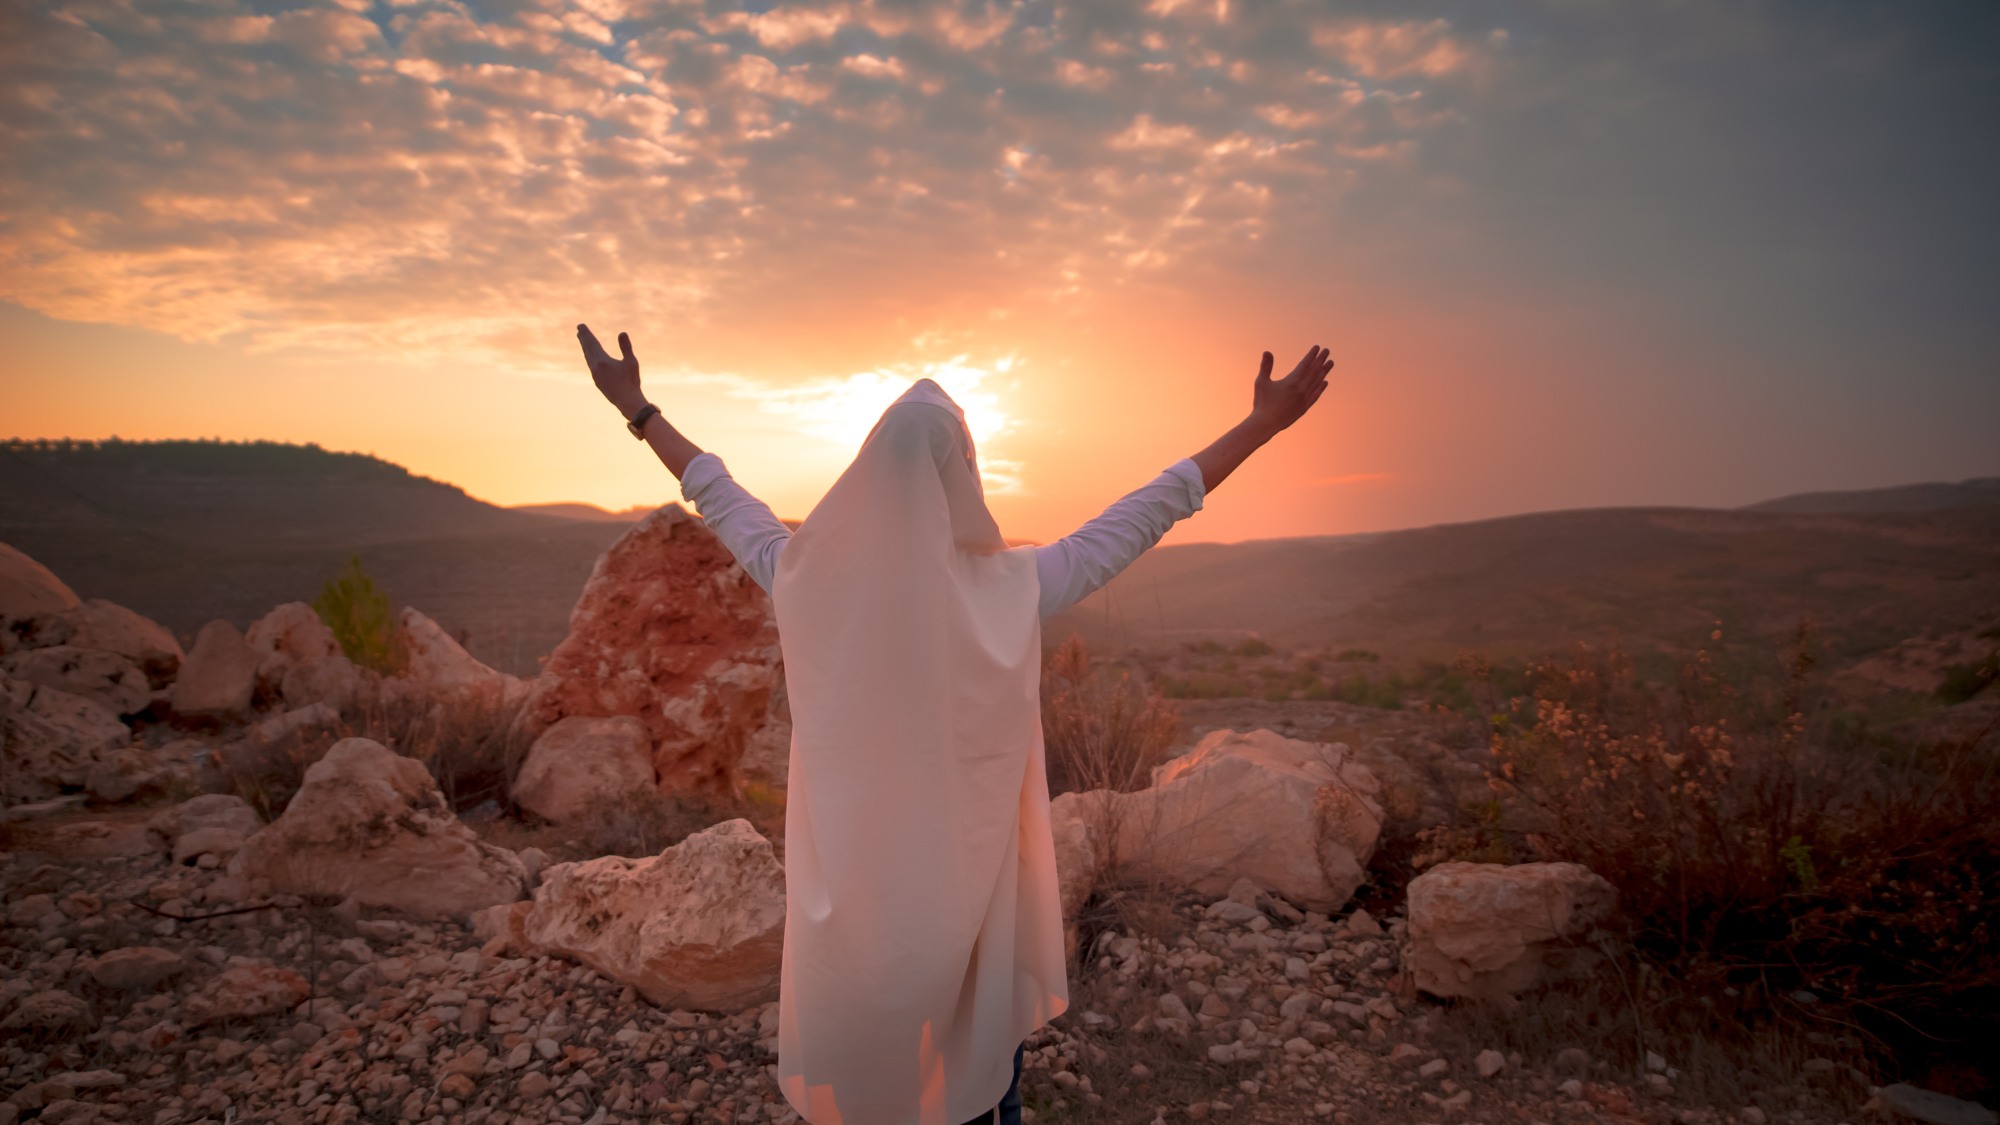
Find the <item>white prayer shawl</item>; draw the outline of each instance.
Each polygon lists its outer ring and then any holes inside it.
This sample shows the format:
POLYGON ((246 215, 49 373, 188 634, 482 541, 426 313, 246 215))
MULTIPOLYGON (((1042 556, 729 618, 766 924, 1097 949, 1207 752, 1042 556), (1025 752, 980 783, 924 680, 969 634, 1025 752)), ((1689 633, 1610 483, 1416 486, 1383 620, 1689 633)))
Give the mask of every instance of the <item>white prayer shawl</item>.
POLYGON ((778 1079, 787 1100, 813 1125, 957 1125, 993 1108, 1011 1084, 1013 1048, 1069 1005, 1039 706, 1040 639, 1039 590, 1033 547, 1007 549, 984 501, 973 444, 959 407, 932 380, 922 379, 885 411, 854 460, 791 538, 779 560, 772 589, 793 719, 786 826, 787 909, 779 1004, 778 1079))

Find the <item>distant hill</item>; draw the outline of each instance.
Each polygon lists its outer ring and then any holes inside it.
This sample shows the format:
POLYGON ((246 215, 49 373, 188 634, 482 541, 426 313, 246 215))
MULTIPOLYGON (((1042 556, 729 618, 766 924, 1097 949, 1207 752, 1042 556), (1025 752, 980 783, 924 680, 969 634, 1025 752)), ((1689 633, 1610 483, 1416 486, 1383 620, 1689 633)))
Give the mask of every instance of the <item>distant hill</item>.
POLYGON ((1746 506, 1745 511, 1809 513, 1861 513, 1930 511, 1951 508, 2000 504, 2000 477, 1971 478, 1955 483, 1932 482, 1878 489, 1803 493, 1746 506))
MULTIPOLYGON (((1918 636, 1990 627, 2000 612, 2000 502, 2000 481, 1991 480, 1789 498, 1735 511, 1621 508, 1543 513, 1397 532, 1160 547, 1146 553, 1108 586, 1042 627, 1051 645, 1074 629, 1102 650, 1257 637, 1280 647, 1361 648, 1397 659, 1447 658, 1463 650, 1530 656, 1585 640, 1621 639, 1636 649, 1690 642, 1722 622, 1734 634, 1785 634, 1804 615, 1818 623, 1835 659, 1847 663, 1918 636)), ((215 616, 245 625, 283 601, 311 599, 353 552, 392 596, 466 635, 471 651, 498 667, 527 675, 566 632, 568 615, 594 562, 638 515, 573 504, 501 508, 372 456, 277 443, 200 441, 65 443, 0 441, 0 537, 49 566, 83 596, 105 596, 159 619, 185 638, 215 616)))
POLYGON ((568 614, 596 559, 628 525, 508 510, 472 498, 457 486, 420 476, 373 456, 274 442, 167 441, 50 442, 0 442, 0 537, 50 567, 83 597, 104 596, 155 618, 186 639, 210 618, 223 617, 242 627, 284 601, 311 600, 353 552, 397 602, 415 606, 466 637, 472 651, 500 668, 529 674, 566 631, 568 614))
POLYGON ((2000 504, 1914 512, 1837 514, 1637 508, 1554 512, 1389 533, 1365 538, 1301 538, 1161 547, 1148 552, 1102 590, 1043 625, 1051 642, 1073 630, 1097 647, 1147 649, 1207 639, 1227 641, 1253 636, 1279 647, 1366 648, 1392 658, 1448 658, 1464 650, 1532 657, 1582 641, 1620 640, 1635 650, 1700 641, 1718 620, 1735 637, 1785 635, 1803 617, 1814 619, 1837 661, 1858 658, 1917 635, 1991 623, 2000 612, 2000 504))
POLYGON ((575 502, 560 502, 509 506, 506 510, 570 519, 628 523, 640 521, 652 510, 641 507, 615 512, 590 504, 575 502))

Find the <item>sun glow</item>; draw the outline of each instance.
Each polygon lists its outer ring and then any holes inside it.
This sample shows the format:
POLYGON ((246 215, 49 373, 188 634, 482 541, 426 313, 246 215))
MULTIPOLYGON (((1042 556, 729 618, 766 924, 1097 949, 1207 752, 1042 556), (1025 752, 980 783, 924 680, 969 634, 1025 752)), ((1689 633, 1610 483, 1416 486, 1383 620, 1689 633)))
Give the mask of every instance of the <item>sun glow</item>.
POLYGON ((1011 432, 1018 420, 1003 403, 999 377, 1011 372, 1020 362, 1012 355, 975 365, 968 354, 946 360, 895 364, 842 376, 823 378, 763 393, 758 401, 766 412, 783 417, 796 432, 846 450, 857 450, 885 409, 918 379, 928 377, 940 385, 963 410, 977 450, 984 486, 988 494, 1015 492, 1020 488, 1019 463, 990 455, 990 441, 1011 432))

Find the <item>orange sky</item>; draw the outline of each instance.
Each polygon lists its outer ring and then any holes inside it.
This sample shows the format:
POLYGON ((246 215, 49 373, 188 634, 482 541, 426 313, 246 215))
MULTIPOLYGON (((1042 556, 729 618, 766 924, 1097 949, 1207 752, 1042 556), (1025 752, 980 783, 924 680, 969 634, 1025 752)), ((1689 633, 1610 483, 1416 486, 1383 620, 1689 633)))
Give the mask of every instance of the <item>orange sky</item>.
POLYGON ((1378 18, 1313 5, 830 3, 747 10, 649 0, 544 0, 492 15, 430 0, 161 9, 96 0, 30 6, 0 82, 0 332, 0 436, 272 438, 373 453, 502 505, 578 499, 612 508, 677 500, 677 486, 587 382, 572 325, 633 333, 651 397, 783 517, 802 517, 841 469, 882 407, 923 374, 958 396, 979 436, 990 505, 1010 537, 1051 540, 1218 435, 1246 412, 1258 351, 1273 349, 1282 375, 1310 344, 1329 345, 1339 365, 1315 411, 1246 464, 1169 543, 1342 533, 1574 506, 1652 503, 1734 505, 1795 491, 1996 473, 1993 293, 1995 160, 1953 127, 1994 83, 1962 49, 1967 29, 1714 9, 1604 17, 1526 5, 1504 20, 1470 5, 1378 18), (1825 58, 1786 46, 1810 30, 1825 58))

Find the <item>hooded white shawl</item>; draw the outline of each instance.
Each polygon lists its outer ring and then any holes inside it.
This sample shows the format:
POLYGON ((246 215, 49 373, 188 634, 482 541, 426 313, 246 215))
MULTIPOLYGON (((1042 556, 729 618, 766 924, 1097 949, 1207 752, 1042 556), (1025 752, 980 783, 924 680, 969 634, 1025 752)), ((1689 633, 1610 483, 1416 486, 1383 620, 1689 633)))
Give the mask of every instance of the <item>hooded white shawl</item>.
POLYGON ((1040 624, 1034 547, 1007 548, 986 508, 972 440, 960 409, 936 383, 923 378, 887 409, 846 471, 791 537, 778 562, 772 588, 793 718, 786 826, 787 911, 779 1006, 778 1081, 789 1102, 813 1125, 959 1125, 996 1105, 1010 1084, 1015 1045, 1068 1007, 1068 993, 1039 708, 1040 624))

